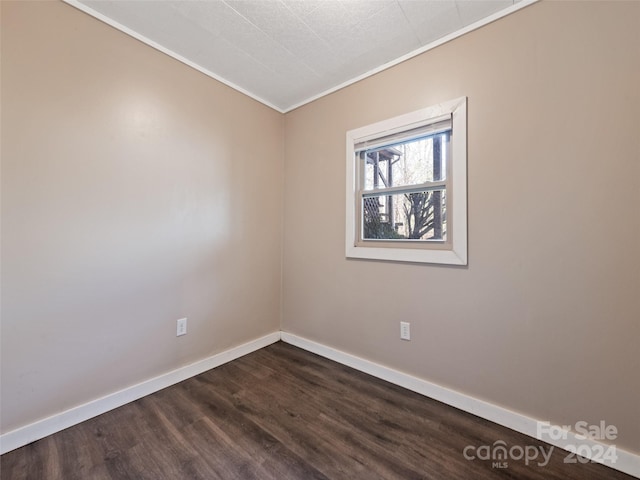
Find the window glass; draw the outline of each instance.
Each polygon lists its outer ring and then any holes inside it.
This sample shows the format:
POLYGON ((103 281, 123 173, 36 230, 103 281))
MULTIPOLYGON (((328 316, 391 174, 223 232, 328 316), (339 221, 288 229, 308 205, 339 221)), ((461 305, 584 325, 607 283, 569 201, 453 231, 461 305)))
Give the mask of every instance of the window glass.
POLYGON ((442 180, 446 180, 446 168, 447 148, 450 131, 438 135, 415 139, 403 143, 367 150, 360 153, 360 159, 364 164, 364 190, 371 190, 379 188, 413 185, 442 180))

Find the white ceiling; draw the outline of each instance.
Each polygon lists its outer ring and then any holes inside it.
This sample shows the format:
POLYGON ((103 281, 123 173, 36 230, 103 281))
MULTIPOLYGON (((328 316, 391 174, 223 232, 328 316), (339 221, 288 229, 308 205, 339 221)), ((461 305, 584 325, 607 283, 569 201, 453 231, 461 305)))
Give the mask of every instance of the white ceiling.
POLYGON ((203 1, 165 0, 64 0, 72 5, 149 44, 281 112, 285 112, 435 46, 445 41, 530 4, 533 0, 207 0, 203 1))

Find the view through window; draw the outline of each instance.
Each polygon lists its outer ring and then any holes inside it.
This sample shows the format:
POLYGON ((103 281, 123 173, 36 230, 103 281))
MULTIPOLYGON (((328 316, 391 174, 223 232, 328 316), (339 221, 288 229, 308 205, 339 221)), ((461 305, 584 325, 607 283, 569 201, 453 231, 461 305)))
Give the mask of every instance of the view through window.
POLYGON ((446 131, 415 139, 360 151, 358 155, 364 175, 364 183, 362 193, 362 239, 446 241, 447 235, 447 155, 451 131, 450 126, 446 131))

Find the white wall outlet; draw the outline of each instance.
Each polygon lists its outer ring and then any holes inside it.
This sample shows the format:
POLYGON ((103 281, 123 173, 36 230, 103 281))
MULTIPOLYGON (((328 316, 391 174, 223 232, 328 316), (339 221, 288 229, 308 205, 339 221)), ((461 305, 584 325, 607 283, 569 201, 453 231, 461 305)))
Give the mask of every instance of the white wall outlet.
POLYGON ((182 318, 177 320, 177 331, 176 336, 186 335, 187 331, 187 318, 182 318))
POLYGON ((400 338, 403 340, 410 340, 410 323, 408 322, 400 322, 400 338))

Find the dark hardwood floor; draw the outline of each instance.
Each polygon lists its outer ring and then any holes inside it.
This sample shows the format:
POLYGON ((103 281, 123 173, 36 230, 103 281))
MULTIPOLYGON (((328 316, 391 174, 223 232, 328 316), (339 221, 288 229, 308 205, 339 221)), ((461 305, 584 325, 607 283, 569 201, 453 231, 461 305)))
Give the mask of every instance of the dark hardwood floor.
POLYGON ((507 448, 533 446, 549 451, 550 446, 492 423, 283 343, 276 344, 1 456, 0 471, 2 480, 171 479, 306 479, 593 479, 629 479, 633 478, 596 463, 574 464, 563 463, 567 452, 555 449, 546 467, 522 460, 507 460, 507 468, 494 468, 491 460, 466 460, 462 452, 466 446, 493 446, 499 440, 506 442, 507 448))

